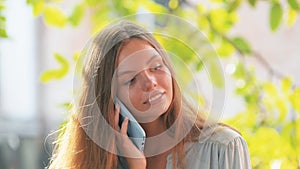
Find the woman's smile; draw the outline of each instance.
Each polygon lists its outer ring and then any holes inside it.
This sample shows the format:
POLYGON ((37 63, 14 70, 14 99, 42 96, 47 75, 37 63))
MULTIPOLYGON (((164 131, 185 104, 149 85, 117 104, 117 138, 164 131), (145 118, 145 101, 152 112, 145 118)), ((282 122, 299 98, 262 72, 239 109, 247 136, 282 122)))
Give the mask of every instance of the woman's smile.
POLYGON ((165 99, 166 99, 165 92, 162 90, 156 90, 149 94, 149 96, 146 102, 143 103, 146 104, 154 105, 161 102, 165 99))

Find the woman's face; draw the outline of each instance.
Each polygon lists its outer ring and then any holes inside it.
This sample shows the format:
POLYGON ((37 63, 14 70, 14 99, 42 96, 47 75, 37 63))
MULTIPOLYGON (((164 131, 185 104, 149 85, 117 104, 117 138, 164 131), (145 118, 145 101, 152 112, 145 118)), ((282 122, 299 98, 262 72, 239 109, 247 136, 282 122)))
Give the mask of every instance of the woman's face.
POLYGON ((172 77, 168 68, 167 68, 158 52, 147 42, 139 39, 131 39, 124 45, 120 49, 117 61, 116 75, 118 88, 117 93, 118 96, 130 111, 140 123, 147 123, 154 120, 167 111, 172 101, 173 96, 172 81, 172 77))

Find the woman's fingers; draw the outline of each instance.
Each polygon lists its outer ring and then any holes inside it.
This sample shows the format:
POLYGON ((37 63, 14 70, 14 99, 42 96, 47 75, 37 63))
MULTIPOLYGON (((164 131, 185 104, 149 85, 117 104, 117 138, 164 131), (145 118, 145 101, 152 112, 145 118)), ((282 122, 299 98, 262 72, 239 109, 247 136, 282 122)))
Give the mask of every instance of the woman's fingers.
POLYGON ((126 135, 127 135, 128 124, 129 122, 128 118, 126 116, 125 118, 121 125, 121 130, 119 126, 119 121, 120 107, 117 103, 116 105, 115 112, 115 118, 114 116, 115 121, 115 125, 116 125, 118 130, 119 130, 121 134, 126 135))
POLYGON ((121 128, 121 132, 120 130, 121 134, 126 135, 127 135, 128 126, 129 120, 126 116, 123 122, 121 128))
POLYGON ((115 125, 117 130, 119 131, 120 130, 119 123, 118 124, 119 120, 120 107, 117 103, 115 106, 115 118, 114 116, 115 121, 115 125))
POLYGON ((129 138, 127 134, 128 127, 129 121, 128 117, 125 117, 125 118, 121 125, 121 129, 119 126, 119 122, 120 106, 117 104, 116 103, 115 109, 115 113, 114 117, 116 128, 120 133, 120 135, 116 137, 117 142, 118 146, 118 151, 120 151, 121 155, 127 157, 127 159, 130 164, 134 163, 135 164, 144 164, 140 162, 144 162, 145 158, 142 152, 141 152, 137 149, 133 143, 129 138), (144 159, 141 161, 136 161, 136 158, 140 159, 144 159))

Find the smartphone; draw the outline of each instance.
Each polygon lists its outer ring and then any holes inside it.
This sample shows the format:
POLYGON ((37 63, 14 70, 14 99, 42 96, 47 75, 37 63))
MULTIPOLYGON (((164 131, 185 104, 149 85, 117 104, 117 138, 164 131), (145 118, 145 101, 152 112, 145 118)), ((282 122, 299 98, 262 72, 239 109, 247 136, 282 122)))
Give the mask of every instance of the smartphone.
POLYGON ((143 129, 134 117, 127 108, 118 97, 115 97, 115 103, 120 105, 119 122, 118 122, 121 129, 121 126, 126 116, 129 119, 128 128, 127 132, 128 136, 134 144, 140 151, 144 151, 144 147, 146 136, 145 132, 143 129))

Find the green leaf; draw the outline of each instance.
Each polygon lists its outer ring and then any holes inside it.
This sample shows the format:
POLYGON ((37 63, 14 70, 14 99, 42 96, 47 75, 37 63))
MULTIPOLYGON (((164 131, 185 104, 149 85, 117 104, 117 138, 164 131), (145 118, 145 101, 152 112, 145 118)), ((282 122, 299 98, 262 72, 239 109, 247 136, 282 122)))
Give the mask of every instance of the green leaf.
POLYGON ((8 36, 7 33, 5 29, 0 28, 0 37, 5 38, 9 37, 8 36))
POLYGON ((4 10, 5 8, 5 6, 4 5, 0 3, 0 11, 4 10))
POLYGON ((168 6, 172 9, 176 9, 178 6, 179 5, 178 0, 170 0, 168 4, 168 6))
POLYGON ((274 3, 271 8, 270 13, 270 26, 272 31, 273 31, 277 30, 282 20, 283 15, 283 11, 282 6, 278 3, 274 3))
POLYGON ((215 9, 211 9, 209 13, 209 17, 212 24, 217 31, 224 34, 228 32, 231 27, 232 29, 233 23, 234 23, 236 19, 236 15, 235 12, 229 13, 228 12, 226 9, 222 8, 217 8, 215 9))
POLYGON ((54 69, 43 72, 40 78, 41 82, 45 82, 44 83, 48 82, 52 80, 56 80, 61 79, 64 77, 65 77, 69 70, 69 63, 67 59, 66 59, 61 55, 57 53, 54 54, 56 60, 60 65, 61 67, 58 69, 54 69))
POLYGON ((284 95, 286 96, 290 95, 292 87, 292 79, 290 77, 286 77, 282 79, 281 82, 281 88, 284 95))
POLYGON ((26 3, 29 4, 33 4, 36 0, 26 0, 26 3))
POLYGON ((232 40, 235 45, 238 49, 239 50, 243 53, 245 54, 249 54, 253 51, 252 50, 249 44, 246 40, 241 37, 234 37, 236 38, 232 38, 234 39, 232 40))
POLYGON ((74 53, 73 58, 74 61, 77 62, 79 61, 81 52, 79 51, 78 51, 74 53))
POLYGON ((300 88, 296 88, 290 97, 290 100, 293 108, 299 113, 300 113, 300 88))
POLYGON ((206 13, 207 12, 207 8, 204 4, 200 4, 200 3, 196 5, 196 8, 199 13, 206 13))
POLYGON ((253 7, 255 7, 256 3, 256 0, 248 0, 249 4, 253 7))
POLYGON ((297 132, 295 132, 295 137, 296 149, 296 153, 299 154, 300 154, 300 148, 299 144, 300 140, 300 132, 299 134, 300 126, 300 118, 299 118, 294 122, 295 126, 295 130, 299 131, 297 132))
POLYGON ((219 55, 225 57, 231 56, 233 54, 235 50, 234 48, 227 40, 223 39, 222 40, 221 45, 216 49, 218 54, 219 55))
POLYGON ((75 26, 79 25, 79 24, 83 17, 85 12, 85 4, 77 4, 79 5, 75 6, 72 13, 68 19, 73 26, 75 26))
POLYGON ((198 27, 202 30, 207 30, 209 27, 209 22, 206 17, 199 16, 197 19, 198 27))
POLYGON ((299 4, 298 4, 297 0, 288 0, 288 3, 291 8, 295 10, 299 10, 300 8, 299 4))
POLYGON ((48 2, 60 3, 66 1, 64 0, 48 0, 48 2))
POLYGON ((273 83, 269 82, 265 83, 263 87, 264 87, 264 90, 266 93, 267 94, 272 98, 274 98, 278 96, 278 91, 276 87, 273 83))
POLYGON ((265 96, 261 99, 261 103, 265 106, 263 107, 268 111, 273 111, 275 107, 273 98, 272 98, 269 96, 265 96))
POLYGON ((5 23, 6 19, 4 16, 0 16, 0 22, 1 24, 0 25, 3 25, 5 23))
POLYGON ((62 107, 63 108, 69 112, 72 110, 73 106, 74 105, 70 102, 63 102, 65 103, 61 103, 57 106, 60 107, 62 107))
POLYGON ((202 69, 204 64, 203 65, 203 61, 199 61, 196 65, 196 70, 199 71, 202 69))
POLYGON ((99 0, 85 0, 88 5, 94 7, 92 6, 96 6, 97 4, 104 3, 99 0))
POLYGON ((246 74, 245 65, 243 63, 239 62, 238 62, 235 67, 235 70, 233 76, 238 79, 244 79, 246 74))
POLYGON ((292 26, 295 22, 297 18, 298 14, 297 11, 291 8, 289 8, 288 13, 287 24, 288 26, 292 26))
POLYGON ((207 33, 208 40, 212 42, 215 42, 217 38, 217 37, 216 33, 212 30, 208 30, 210 31, 207 33))
POLYGON ((44 3, 46 2, 42 1, 38 1, 34 3, 33 4, 33 15, 36 16, 37 16, 43 13, 45 9, 45 4, 44 3))
POLYGON ((60 9, 53 6, 46 6, 45 9, 44 13, 44 17, 46 24, 50 25, 51 26, 64 27, 66 25, 67 21, 67 19, 63 12, 60 9))
POLYGON ((275 102, 276 105, 279 112, 279 116, 278 118, 279 122, 283 122, 285 119, 288 112, 288 108, 287 101, 284 99, 280 97, 278 97, 275 102))
MULTIPOLYGON (((247 128, 251 128, 255 126, 257 122, 257 115, 250 109, 252 108, 247 107, 245 111, 241 112, 230 118, 224 121, 230 125, 232 125, 238 129, 247 128)), ((249 134, 248 132, 247 134, 249 134)))
MULTIPOLYGON (((283 125, 281 133, 282 137, 283 138, 289 142, 292 147, 294 151, 290 152, 289 151, 290 157, 294 156, 294 157, 298 155, 296 154, 300 154, 300 147, 298 146, 300 141, 299 133, 300 125, 300 119, 298 118, 297 120, 290 122, 286 123, 283 125)), ((292 165, 295 166, 297 165, 297 161, 296 160, 296 165, 292 165)), ((286 168, 286 165, 285 166, 286 168)))
POLYGON ((210 2, 217 3, 224 3, 224 0, 210 0, 210 2))
MULTIPOLYGON (((291 155, 291 153, 293 150, 291 146, 287 141, 283 139, 276 129, 269 127, 264 127, 262 126, 258 128, 258 129, 249 139, 248 137, 247 143, 249 144, 249 148, 251 156, 251 159, 256 160, 256 162, 258 162, 260 167, 256 167, 259 168, 270 168, 270 163, 275 159, 281 159, 291 155)), ((254 162, 253 160, 252 163, 254 162)))
POLYGON ((237 9, 240 5, 241 4, 241 0, 234 0, 233 2, 229 4, 228 9, 229 13, 230 12, 237 10, 237 9))

